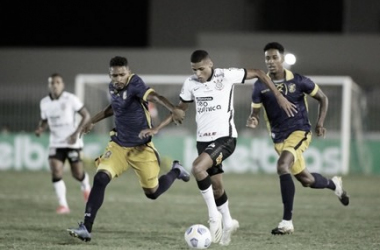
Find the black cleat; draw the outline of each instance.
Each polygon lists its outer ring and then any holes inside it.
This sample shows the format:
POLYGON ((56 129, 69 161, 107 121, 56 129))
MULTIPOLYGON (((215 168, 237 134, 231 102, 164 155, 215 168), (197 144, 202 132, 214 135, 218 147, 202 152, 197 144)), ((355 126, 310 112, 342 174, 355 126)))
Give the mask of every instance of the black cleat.
POLYGON ((78 228, 73 228, 67 229, 67 230, 71 236, 81 239, 83 241, 87 242, 91 241, 91 235, 83 223, 84 222, 80 222, 78 228))
POLYGON ((177 179, 180 179, 184 181, 184 182, 188 182, 190 179, 190 175, 185 169, 179 162, 180 161, 173 161, 172 169, 178 169, 180 173, 179 172, 179 177, 178 175, 177 179))

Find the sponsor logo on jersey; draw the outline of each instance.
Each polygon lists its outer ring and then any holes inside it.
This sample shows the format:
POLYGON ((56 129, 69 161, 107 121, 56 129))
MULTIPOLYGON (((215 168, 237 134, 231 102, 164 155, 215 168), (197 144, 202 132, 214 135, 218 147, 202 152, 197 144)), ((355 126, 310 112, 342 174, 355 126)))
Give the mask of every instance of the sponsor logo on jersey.
MULTIPOLYGON (((216 132, 204 132, 206 133, 199 134, 199 137, 214 136, 216 135, 216 132)), ((211 148, 215 147, 215 144, 211 144, 207 146, 207 148, 211 148)))
POLYGON ((296 90, 296 85, 294 83, 290 83, 292 84, 289 84, 288 88, 290 93, 294 93, 296 90))

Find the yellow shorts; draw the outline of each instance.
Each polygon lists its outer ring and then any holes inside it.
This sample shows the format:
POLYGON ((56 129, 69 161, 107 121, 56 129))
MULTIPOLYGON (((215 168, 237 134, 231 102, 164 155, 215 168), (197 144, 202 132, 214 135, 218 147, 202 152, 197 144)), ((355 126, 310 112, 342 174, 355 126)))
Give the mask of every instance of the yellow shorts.
POLYGON ((130 167, 134 169, 136 175, 138 176, 141 187, 146 188, 155 188, 158 184, 158 176, 160 171, 159 160, 159 155, 152 142, 146 143, 148 144, 132 147, 123 147, 112 141, 108 143, 108 144, 102 156, 96 160, 97 171, 104 170, 111 174, 111 178, 118 177, 130 167))
POLYGON ((311 141, 311 132, 299 131, 295 131, 288 136, 286 140, 280 143, 275 143, 274 146, 276 151, 279 155, 284 151, 288 151, 293 154, 294 158, 294 163, 290 170, 293 175, 299 174, 301 172, 305 169, 305 161, 303 156, 303 152, 308 148, 311 141))

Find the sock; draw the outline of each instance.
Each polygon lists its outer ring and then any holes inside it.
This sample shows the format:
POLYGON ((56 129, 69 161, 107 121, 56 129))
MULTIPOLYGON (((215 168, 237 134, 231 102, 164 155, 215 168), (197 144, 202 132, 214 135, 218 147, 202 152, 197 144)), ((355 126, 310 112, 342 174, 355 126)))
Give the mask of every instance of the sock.
POLYGON ((65 182, 61 179, 53 179, 53 184, 58 201, 60 206, 68 207, 68 205, 66 197, 66 187, 65 182))
POLYGON ((81 182, 81 191, 86 191, 91 189, 90 183, 89 181, 89 177, 87 173, 85 172, 82 180, 80 180, 81 182))
POLYGON ((155 193, 151 194, 146 194, 147 197, 154 200, 155 199, 156 199, 162 194, 169 189, 178 176, 179 175, 178 171, 180 170, 176 169, 173 169, 166 174, 161 176, 159 179, 159 184, 158 188, 155 193))
POLYGON ((280 176, 280 183, 283 206, 284 206, 283 220, 292 220, 293 202, 294 202, 295 188, 294 183, 290 174, 285 174, 280 176))
POLYGON ((320 174, 318 173, 312 173, 310 174, 314 176, 315 181, 310 187, 310 188, 319 189, 329 188, 330 189, 335 190, 335 184, 331 181, 326 178, 320 174), (332 182, 332 186, 331 184, 332 182))
POLYGON ((227 228, 231 227, 232 223, 232 218, 230 214, 229 207, 228 199, 225 191, 222 196, 219 198, 215 200, 215 202, 217 206, 218 211, 223 215, 223 226, 224 228, 228 227, 227 228))
POLYGON ((197 182, 198 188, 199 188, 203 198, 206 203, 208 209, 208 213, 210 218, 214 218, 217 216, 218 210, 215 202, 213 190, 211 184, 211 180, 209 174, 205 179, 198 181, 197 182))
POLYGON ((111 180, 109 176, 104 172, 100 172, 95 173, 97 174, 94 177, 94 183, 87 203, 86 204, 84 219, 84 224, 89 232, 93 231, 92 230, 92 226, 94 222, 97 212, 101 206, 104 200, 104 196, 106 187, 111 180))

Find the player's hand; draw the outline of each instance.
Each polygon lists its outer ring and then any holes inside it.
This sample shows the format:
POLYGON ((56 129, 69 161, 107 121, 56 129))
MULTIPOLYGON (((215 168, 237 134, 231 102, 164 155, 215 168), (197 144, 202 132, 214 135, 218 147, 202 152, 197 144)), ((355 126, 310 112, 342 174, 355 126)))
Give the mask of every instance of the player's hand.
POLYGON ((39 127, 34 131, 36 132, 34 132, 37 137, 38 137, 42 134, 43 130, 41 127, 39 127))
POLYGON ((153 128, 151 129, 146 129, 142 130, 139 134, 139 138, 142 139, 147 137, 152 136, 158 133, 158 130, 153 128))
POLYGON ((74 133, 67 138, 68 143, 71 144, 75 144, 78 138, 78 133, 74 132, 76 133, 74 133))
POLYGON ((296 105, 287 100, 283 95, 278 95, 277 97, 276 95, 277 101, 278 103, 281 108, 285 111, 289 118, 290 117, 294 117, 294 114, 298 112, 296 108, 296 105))
POLYGON ((93 129, 94 125, 94 124, 90 122, 91 123, 88 123, 82 128, 80 132, 79 137, 82 137, 83 134, 87 134, 88 133, 93 129))
POLYGON ((322 126, 324 125, 317 125, 315 129, 315 131, 318 137, 322 137, 325 138, 326 130, 327 129, 322 126))
POLYGON ((185 111, 177 107, 172 110, 172 116, 173 122, 177 125, 182 124, 183 121, 185 117, 185 111))
POLYGON ((246 123, 246 126, 250 128, 256 128, 259 123, 258 119, 255 117, 253 117, 249 116, 246 123))

